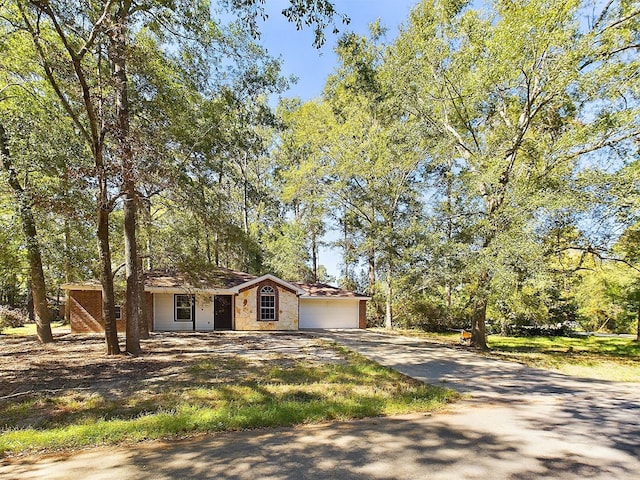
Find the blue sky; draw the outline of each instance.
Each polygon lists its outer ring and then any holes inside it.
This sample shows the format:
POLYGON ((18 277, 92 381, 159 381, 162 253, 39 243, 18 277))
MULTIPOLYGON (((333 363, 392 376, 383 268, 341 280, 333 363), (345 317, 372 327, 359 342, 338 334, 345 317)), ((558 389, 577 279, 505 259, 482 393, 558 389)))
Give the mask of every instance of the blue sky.
MULTIPOLYGON (((260 23, 261 37, 259 41, 273 57, 281 57, 284 76, 297 76, 298 82, 282 95, 288 97, 299 97, 304 101, 318 98, 321 94, 327 78, 337 66, 335 54, 333 50, 339 37, 346 32, 354 32, 364 35, 368 34, 368 25, 379 19, 388 30, 386 36, 388 41, 393 40, 397 34, 399 25, 406 22, 410 10, 419 0, 335 0, 334 4, 339 14, 346 14, 352 21, 347 25, 339 25, 340 32, 337 36, 332 33, 330 28, 325 32, 326 38, 325 45, 319 49, 313 48, 314 35, 312 29, 297 31, 295 25, 287 22, 286 18, 281 15, 281 11, 289 5, 289 0, 267 0, 265 10, 269 17, 266 21, 260 23)), ((318 262, 327 268, 328 273, 339 279, 341 256, 338 250, 325 247, 320 249, 318 262)), ((336 232, 329 232, 324 240, 329 242, 336 239, 336 232)))
POLYGON ((349 25, 339 25, 340 31, 338 35, 333 35, 330 28, 325 32, 327 43, 319 50, 312 46, 314 36, 312 30, 308 28, 297 32, 295 25, 290 23, 281 15, 281 11, 289 5, 289 0, 267 0, 265 9, 269 16, 266 21, 260 23, 261 36, 260 43, 266 47, 271 55, 276 57, 281 56, 283 61, 283 72, 286 76, 293 75, 300 79, 284 96, 289 97, 299 97, 303 100, 309 100, 320 96, 326 79, 333 71, 336 65, 336 58, 333 50, 337 40, 343 32, 352 31, 363 35, 368 33, 368 25, 379 18, 382 24, 388 28, 387 38, 391 40, 396 36, 400 24, 406 21, 410 10, 419 0, 334 0, 333 2, 337 11, 350 17, 351 21, 349 25))

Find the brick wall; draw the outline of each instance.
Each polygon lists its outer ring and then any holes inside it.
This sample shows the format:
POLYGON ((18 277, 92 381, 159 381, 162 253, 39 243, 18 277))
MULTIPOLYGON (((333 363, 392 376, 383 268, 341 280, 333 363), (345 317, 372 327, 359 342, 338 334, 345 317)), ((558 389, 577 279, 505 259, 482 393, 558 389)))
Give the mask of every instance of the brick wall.
POLYGON ((148 325, 148 330, 153 332, 153 294, 150 292, 145 292, 145 297, 146 317, 148 325))
POLYGON ((361 329, 365 329, 367 325, 366 312, 366 300, 360 300, 359 303, 359 328, 361 329))
MULTIPOLYGON (((104 322, 102 318, 102 294, 100 290, 72 290, 69 292, 70 310, 70 323, 72 333, 104 332, 104 322)), ((122 318, 116 322, 118 332, 125 332, 125 311, 124 306, 121 309, 122 318)))

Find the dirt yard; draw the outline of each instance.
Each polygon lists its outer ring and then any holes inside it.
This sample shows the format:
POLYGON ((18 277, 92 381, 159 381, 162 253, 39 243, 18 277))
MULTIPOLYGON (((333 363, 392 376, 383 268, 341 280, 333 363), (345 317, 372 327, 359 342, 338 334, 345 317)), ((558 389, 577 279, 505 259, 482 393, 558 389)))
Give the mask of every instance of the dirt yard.
POLYGON ((425 385, 307 333, 289 332, 213 332, 209 333, 156 333, 142 344, 144 355, 106 356, 102 335, 59 334, 54 344, 41 346, 33 337, 0 336, 0 456, 65 450, 98 445, 132 443, 153 439, 180 438, 200 433, 294 425, 340 419, 435 410, 457 397, 452 390, 425 385))
POLYGON ((301 333, 261 333, 211 332, 207 333, 152 333, 150 339, 142 342, 143 354, 136 357, 125 354, 116 356, 105 356, 104 336, 96 334, 65 334, 57 337, 53 344, 41 345, 32 337, 0 336, 0 402, 11 401, 34 395, 89 390, 108 398, 123 398, 140 389, 157 389, 167 382, 178 383, 185 381, 216 382, 215 378, 197 378, 197 362, 206 360, 218 362, 229 367, 222 370, 226 381, 243 376, 243 367, 271 361, 274 366, 284 367, 304 362, 308 364, 342 362, 341 356, 312 337, 301 333))

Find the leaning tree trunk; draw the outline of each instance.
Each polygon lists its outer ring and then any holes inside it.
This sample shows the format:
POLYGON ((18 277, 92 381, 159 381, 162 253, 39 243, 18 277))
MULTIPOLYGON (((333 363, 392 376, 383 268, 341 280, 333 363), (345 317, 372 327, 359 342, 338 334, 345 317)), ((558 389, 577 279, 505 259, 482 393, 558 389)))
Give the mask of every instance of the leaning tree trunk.
POLYGON ((17 175, 12 165, 8 147, 6 133, 2 124, 0 124, 0 165, 8 174, 8 181, 16 196, 23 233, 25 237, 31 289, 32 295, 37 336, 40 342, 45 343, 53 342, 53 338, 50 325, 50 314, 46 297, 46 287, 39 244, 34 216, 27 194, 18 181, 17 175))

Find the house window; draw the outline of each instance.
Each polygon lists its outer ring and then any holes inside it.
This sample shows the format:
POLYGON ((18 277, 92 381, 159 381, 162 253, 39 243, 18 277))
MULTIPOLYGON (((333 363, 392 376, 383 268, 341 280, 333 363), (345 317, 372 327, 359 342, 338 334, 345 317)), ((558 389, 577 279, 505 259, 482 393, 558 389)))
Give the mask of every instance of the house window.
POLYGON ((193 308, 194 304, 192 295, 176 294, 174 297, 174 322, 193 322, 193 308))
POLYGON ((263 287, 259 291, 259 321, 276 321, 276 290, 271 286, 268 285, 263 287))
POLYGON ((115 319, 117 320, 121 320, 122 318, 121 306, 120 305, 116 305, 115 308, 115 319))

